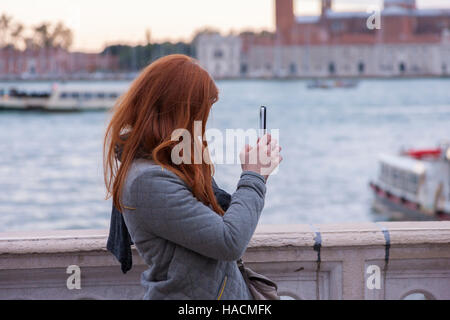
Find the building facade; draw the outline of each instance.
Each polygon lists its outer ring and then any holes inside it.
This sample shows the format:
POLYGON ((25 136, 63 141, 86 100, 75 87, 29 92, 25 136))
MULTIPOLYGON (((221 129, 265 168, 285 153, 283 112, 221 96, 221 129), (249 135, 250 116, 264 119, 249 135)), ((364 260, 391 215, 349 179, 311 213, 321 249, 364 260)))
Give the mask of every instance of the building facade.
MULTIPOLYGON (((331 0, 321 0, 321 14, 317 16, 294 16, 294 0, 275 0, 276 31, 272 33, 265 32, 260 34, 244 33, 234 38, 240 38, 240 55, 232 57, 233 61, 223 62, 241 66, 233 69, 232 76, 256 78, 263 77, 382 77, 405 76, 450 76, 450 10, 438 9, 418 9, 415 0, 385 0, 383 9, 378 12, 333 12, 331 0), (378 20, 380 29, 375 27, 378 20)), ((208 54, 198 56, 201 63, 209 70, 220 61, 224 61, 223 57, 208 54)), ((202 51, 202 46, 208 46, 210 52, 214 52, 215 43, 223 43, 217 34, 213 42, 209 40, 199 44, 198 49, 202 51)))
POLYGON ((0 78, 48 78, 72 76, 89 74, 99 71, 111 71, 118 70, 118 57, 93 53, 70 52, 60 48, 48 48, 20 50, 10 47, 0 49, 0 78))
POLYGON ((197 58, 208 71, 216 78, 234 78, 239 76, 240 72, 240 60, 242 41, 240 37, 232 35, 227 36, 223 36, 216 32, 202 32, 195 38, 196 54, 197 58))

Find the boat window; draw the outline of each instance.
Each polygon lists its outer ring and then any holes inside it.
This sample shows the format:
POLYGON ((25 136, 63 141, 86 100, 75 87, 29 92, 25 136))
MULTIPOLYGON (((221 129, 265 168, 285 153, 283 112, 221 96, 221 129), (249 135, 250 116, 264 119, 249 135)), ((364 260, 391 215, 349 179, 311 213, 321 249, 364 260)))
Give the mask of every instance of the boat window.
POLYGON ((386 183, 388 184, 392 184, 392 168, 386 165, 386 183))
POLYGON ((91 99, 93 96, 93 94, 91 93, 84 93, 84 98, 87 99, 91 99))
POLYGON ((118 98, 118 94, 116 93, 110 93, 109 96, 109 98, 114 99, 118 98))
POLYGON ((394 187, 399 188, 401 187, 401 182, 400 180, 401 178, 399 174, 398 170, 394 169, 392 173, 392 177, 393 185, 394 187))
POLYGON ((10 95, 11 97, 15 97, 19 98, 24 97, 25 94, 21 92, 19 92, 16 88, 15 90, 14 88, 10 90, 10 95))
POLYGON ((419 182, 418 176, 414 174, 410 174, 409 177, 408 191, 412 193, 416 193, 418 190, 418 180, 419 182))
POLYGON ((71 95, 72 98, 78 99, 80 96, 80 94, 76 92, 73 92, 71 95))
POLYGON ((2 89, 0 89, 0 96, 3 96, 4 94, 4 90, 2 89))
POLYGON ((405 172, 403 170, 399 170, 398 177, 398 181, 399 189, 400 187, 403 191, 404 190, 406 189, 406 181, 405 172))
POLYGON ((67 92, 63 92, 60 94, 60 98, 63 99, 67 99, 68 97, 68 93, 67 92))
POLYGON ((387 167, 383 162, 381 165, 380 176, 380 180, 384 182, 386 182, 388 177, 388 172, 387 167))
POLYGON ((97 98, 104 99, 105 97, 105 93, 98 93, 97 96, 97 98))

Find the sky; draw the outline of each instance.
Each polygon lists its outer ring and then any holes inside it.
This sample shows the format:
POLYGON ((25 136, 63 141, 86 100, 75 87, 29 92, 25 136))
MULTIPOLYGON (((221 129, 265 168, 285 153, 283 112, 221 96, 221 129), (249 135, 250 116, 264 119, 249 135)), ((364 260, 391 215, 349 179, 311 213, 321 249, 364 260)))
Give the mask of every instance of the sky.
MULTIPOLYGON (((150 29, 152 41, 170 40, 175 41, 181 40, 190 41, 197 30, 207 27, 226 33, 247 30, 259 31, 264 30, 274 30, 274 0, 125 0, 0 0, 0 14, 6 13, 28 26, 33 26, 43 21, 57 22, 62 21, 74 31, 74 40, 73 49, 94 52, 99 51, 106 45, 116 43, 138 44, 145 43, 145 32, 150 29)), ((382 6, 382 0, 334 0, 334 11, 365 11, 371 6, 375 5, 382 6)), ((296 0, 296 15, 314 15, 319 13, 319 0, 296 0)), ((450 0, 418 0, 418 6, 422 8, 450 8, 450 0)))

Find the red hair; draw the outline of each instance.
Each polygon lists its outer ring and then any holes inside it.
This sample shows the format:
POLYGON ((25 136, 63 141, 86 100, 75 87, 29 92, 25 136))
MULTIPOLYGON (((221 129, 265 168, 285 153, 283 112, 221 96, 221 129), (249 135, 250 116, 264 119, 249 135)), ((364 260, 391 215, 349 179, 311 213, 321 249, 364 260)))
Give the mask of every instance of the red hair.
MULTIPOLYGON (((218 99, 218 90, 212 78, 194 59, 184 55, 169 55, 154 62, 147 67, 132 84, 128 92, 123 95, 113 110, 113 115, 106 132, 104 144, 104 172, 105 182, 108 193, 108 198, 112 196, 114 204, 118 210, 122 212, 121 196, 127 174, 132 163, 137 157, 151 159, 164 168, 174 173, 184 181, 191 189, 194 196, 204 204, 212 207, 214 211, 220 215, 225 214, 215 198, 212 186, 213 165, 204 161, 200 164, 174 164, 171 159, 172 149, 180 142, 172 140, 172 133, 177 129, 187 129, 194 138, 194 121, 202 121, 202 135, 204 136, 206 123, 212 106, 218 99), (121 150, 120 163, 117 155, 117 147, 121 150)), ((207 142, 203 140, 201 154, 207 154, 207 142)), ((195 151, 194 139, 191 143, 194 150, 191 154, 192 159, 195 151)))

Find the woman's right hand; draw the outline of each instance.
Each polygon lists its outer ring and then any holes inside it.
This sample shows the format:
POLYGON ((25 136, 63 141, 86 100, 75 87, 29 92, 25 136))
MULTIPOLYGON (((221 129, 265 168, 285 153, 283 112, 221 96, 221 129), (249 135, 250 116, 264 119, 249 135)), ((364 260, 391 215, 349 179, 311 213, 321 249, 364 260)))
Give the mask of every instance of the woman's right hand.
POLYGON ((279 165, 283 159, 280 154, 281 148, 278 144, 277 140, 272 138, 270 134, 267 134, 260 139, 259 138, 256 147, 252 147, 247 144, 241 152, 240 157, 242 169, 244 171, 251 171, 263 175, 267 182, 268 178, 274 171, 279 165))

